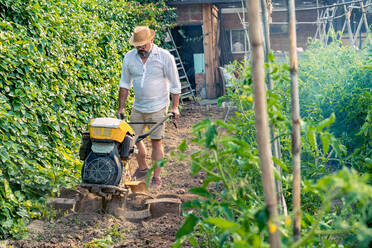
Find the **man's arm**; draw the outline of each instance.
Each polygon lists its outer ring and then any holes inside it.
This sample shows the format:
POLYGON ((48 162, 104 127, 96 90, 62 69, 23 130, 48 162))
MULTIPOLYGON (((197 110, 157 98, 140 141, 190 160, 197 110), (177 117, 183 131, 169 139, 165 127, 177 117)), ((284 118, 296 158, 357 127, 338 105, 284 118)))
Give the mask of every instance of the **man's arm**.
POLYGON ((175 119, 179 118, 179 114, 180 115, 178 107, 179 103, 180 94, 171 94, 172 98, 172 105, 171 112, 175 114, 175 119))
POLYGON ((167 58, 167 60, 166 75, 169 81, 170 85, 170 91, 172 98, 172 105, 171 112, 175 113, 175 118, 178 118, 180 114, 178 108, 181 90, 181 84, 179 78, 178 72, 174 57, 174 56, 170 54, 167 58))
POLYGON ((125 88, 120 88, 119 93, 119 97, 118 101, 119 103, 118 112, 116 113, 120 114, 124 114, 124 108, 127 98, 129 94, 129 90, 125 88))
POLYGON ((129 94, 129 90, 131 87, 132 83, 132 79, 126 62, 126 58, 124 58, 123 61, 121 74, 121 78, 119 84, 120 89, 119 92, 119 97, 118 99, 119 105, 118 109, 117 114, 123 114, 123 118, 124 116, 124 108, 127 98, 129 94))

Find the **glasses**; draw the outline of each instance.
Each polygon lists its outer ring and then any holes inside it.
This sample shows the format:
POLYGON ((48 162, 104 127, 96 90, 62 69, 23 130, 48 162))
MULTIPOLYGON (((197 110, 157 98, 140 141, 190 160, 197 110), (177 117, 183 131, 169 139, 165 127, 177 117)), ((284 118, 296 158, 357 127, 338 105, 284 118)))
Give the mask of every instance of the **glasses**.
POLYGON ((145 49, 147 45, 146 43, 145 45, 140 46, 136 46, 134 47, 138 50, 141 49, 145 49))

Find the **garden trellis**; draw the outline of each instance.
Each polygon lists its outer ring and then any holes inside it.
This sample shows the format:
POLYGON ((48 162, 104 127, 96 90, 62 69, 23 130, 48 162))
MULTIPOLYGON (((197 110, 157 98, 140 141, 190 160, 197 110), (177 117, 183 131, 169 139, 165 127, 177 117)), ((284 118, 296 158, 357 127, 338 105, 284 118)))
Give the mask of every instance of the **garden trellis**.
POLYGON ((317 30, 315 34, 314 38, 321 40, 326 47, 333 33, 337 31, 334 26, 335 21, 341 19, 343 23, 342 29, 336 38, 341 40, 346 33, 347 32, 349 38, 349 42, 352 47, 355 48, 357 44, 356 44, 359 34, 359 48, 361 48, 362 42, 362 37, 361 32, 363 24, 368 38, 369 30, 367 16, 368 10, 371 5, 371 1, 347 1, 343 0, 343 1, 336 4, 331 5, 322 7, 317 6, 317 30), (356 12, 357 10, 361 10, 361 15, 358 22, 357 28, 353 30, 351 23, 351 17, 352 13, 356 12))
MULTIPOLYGON (((354 1, 346 0, 340 0, 333 4, 329 5, 320 5, 318 0, 316 0, 316 6, 310 7, 296 8, 296 12, 312 11, 316 10, 316 16, 314 16, 313 21, 296 21, 296 25, 316 25, 317 27, 315 33, 308 37, 312 37, 319 40, 326 46, 335 39, 339 40, 343 40, 354 48, 361 48, 364 40, 368 39, 370 33, 367 15, 371 12, 371 0, 358 0, 354 1)), ((242 1, 240 11, 236 12, 240 20, 247 39, 249 41, 248 29, 249 28, 245 18, 246 8, 244 1, 242 1)), ((288 21, 274 21, 269 23, 271 26, 278 25, 284 25, 288 24, 288 21)), ((273 12, 287 12, 289 8, 279 9, 275 9, 274 7, 273 12)), ((244 57, 248 57, 250 53, 250 48, 249 45, 244 57)))

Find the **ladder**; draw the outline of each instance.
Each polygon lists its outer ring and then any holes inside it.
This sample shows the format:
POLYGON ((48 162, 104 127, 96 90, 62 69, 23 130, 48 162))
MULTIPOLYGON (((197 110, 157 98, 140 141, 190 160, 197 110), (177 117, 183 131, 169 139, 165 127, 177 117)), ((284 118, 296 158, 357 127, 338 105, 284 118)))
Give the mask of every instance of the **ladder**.
POLYGON ((173 38, 169 29, 168 28, 166 42, 169 43, 171 48, 167 49, 170 53, 174 56, 178 72, 181 85, 181 89, 180 100, 182 104, 185 98, 186 99, 191 98, 195 101, 196 100, 195 95, 195 90, 193 89, 192 88, 186 72, 177 48, 173 38))

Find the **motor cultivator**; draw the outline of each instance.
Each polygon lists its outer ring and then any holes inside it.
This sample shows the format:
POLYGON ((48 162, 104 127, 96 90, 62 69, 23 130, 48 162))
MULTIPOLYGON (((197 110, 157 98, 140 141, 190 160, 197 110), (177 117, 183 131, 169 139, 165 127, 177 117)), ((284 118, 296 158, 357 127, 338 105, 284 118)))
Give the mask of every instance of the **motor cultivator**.
POLYGON ((129 161, 130 155, 134 153, 136 148, 133 140, 135 135, 133 129, 123 120, 111 118, 97 118, 92 120, 89 126, 89 131, 83 133, 82 142, 79 155, 84 162, 81 173, 81 176, 83 184, 104 185, 118 186, 121 182, 124 175, 124 185, 126 181, 128 186, 131 181, 131 170, 129 161))
MULTIPOLYGON (((148 136, 168 119, 172 118, 174 114, 168 114, 163 120, 158 123, 126 123, 123 119, 107 118, 97 118, 92 120, 89 125, 89 131, 84 132, 82 138, 82 142, 79 153, 80 159, 84 161, 81 172, 81 176, 82 182, 81 187, 89 191, 89 193, 102 197, 102 209, 107 212, 118 213, 130 219, 142 219, 151 216, 151 208, 160 204, 166 205, 177 212, 179 212, 181 202, 178 197, 169 195, 159 195, 156 197, 144 192, 146 188, 145 182, 132 180, 131 176, 135 169, 130 161, 132 154, 136 153, 136 144, 148 136), (129 124, 155 124, 147 133, 140 135, 134 141, 135 133, 129 124)), ((164 210, 164 205, 160 207, 164 210)))

